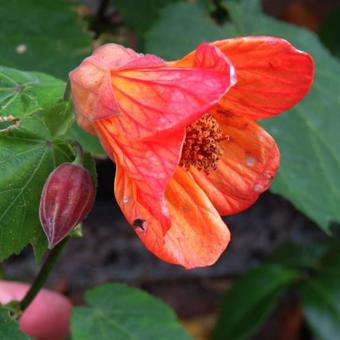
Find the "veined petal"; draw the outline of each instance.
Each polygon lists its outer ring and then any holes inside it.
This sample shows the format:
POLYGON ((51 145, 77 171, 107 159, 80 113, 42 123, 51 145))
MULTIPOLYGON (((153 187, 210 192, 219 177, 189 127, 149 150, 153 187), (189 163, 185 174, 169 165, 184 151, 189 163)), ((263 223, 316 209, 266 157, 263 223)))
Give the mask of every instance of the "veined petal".
POLYGON ((253 119, 259 119, 273 116, 288 110, 303 98, 308 92, 312 84, 314 73, 314 67, 312 58, 308 54, 294 48, 290 43, 285 40, 278 38, 262 36, 254 36, 222 40, 214 43, 231 61, 235 67, 238 82, 219 103, 225 110, 235 114, 247 116, 253 119))
POLYGON ((183 127, 190 123, 219 101, 235 81, 231 75, 234 71, 233 67, 227 59, 216 47, 206 44, 201 45, 193 54, 193 62, 191 67, 176 67, 155 56, 138 54, 131 50, 115 44, 110 44, 101 47, 90 57, 85 59, 81 65, 70 73, 72 89, 72 95, 77 115, 77 121, 82 128, 91 133, 95 132, 92 125, 94 121, 119 115, 122 133, 132 139, 138 139, 150 136, 162 130, 183 127))
MULTIPOLYGON (((164 200, 164 194, 166 186, 173 174, 179 161, 182 143, 185 136, 185 130, 181 129, 163 132, 148 138, 137 141, 122 137, 121 133, 120 116, 115 116, 108 119, 103 119, 95 122, 96 132, 104 148, 111 159, 115 160, 117 167, 124 168, 124 174, 133 185, 135 193, 148 211, 154 216, 160 220, 165 233, 170 224, 168 210, 164 200)), ((116 178, 120 176, 116 173, 116 178)))
POLYGON ((126 218, 135 228, 138 235, 146 247, 153 253, 164 261, 184 266, 188 269, 198 267, 207 266, 215 263, 230 241, 230 234, 226 226, 205 193, 195 182, 190 174, 178 166, 166 189, 165 198, 170 213, 171 225, 168 231, 164 235, 162 223, 145 208, 144 204, 136 193, 135 185, 125 173, 124 169, 117 164, 117 174, 115 184, 115 192, 117 200, 126 218))
POLYGON ((122 47, 118 48, 118 61, 114 61, 111 57, 106 57, 107 49, 117 49, 116 45, 107 47, 104 51, 100 48, 100 57, 96 54, 84 62, 71 76, 73 83, 73 96, 78 116, 78 123, 85 123, 82 127, 97 134, 109 156, 124 168, 125 173, 135 185, 136 193, 148 211, 159 220, 164 233, 170 224, 167 207, 164 201, 164 191, 179 161, 186 125, 202 115, 218 101, 235 81, 230 77, 233 67, 217 48, 204 44, 196 50, 193 66, 189 68, 173 67, 154 56, 133 55, 130 50, 126 51, 122 47), (111 68, 114 62, 118 68, 109 70, 110 85, 106 82, 108 64, 111 68), (86 84, 86 91, 91 90, 86 97, 80 84, 86 84), (87 79, 87 69, 94 78, 87 79), (129 61, 122 65, 121 60, 126 57, 129 61), (104 93, 97 93, 100 88, 104 93), (99 68, 97 74, 94 68, 99 68))
POLYGON ((152 68, 146 67, 144 59, 150 57, 144 56, 127 65, 122 69, 111 71, 113 92, 116 101, 119 105, 119 109, 122 114, 121 127, 125 134, 135 138, 143 138, 161 130, 182 127, 189 124, 218 102, 234 83, 234 68, 218 49, 208 44, 203 44, 193 53, 193 64, 189 67, 177 67, 172 63, 157 66, 152 68))
POLYGON ((276 172, 279 167, 280 157, 278 148, 273 138, 263 129, 251 119, 234 115, 222 113, 215 113, 214 115, 224 133, 229 138, 222 143, 223 153, 217 165, 217 170, 207 175, 191 166, 190 171, 199 186, 203 189, 218 211, 222 215, 228 215, 237 213, 251 206, 257 199, 261 193, 268 189, 276 172))

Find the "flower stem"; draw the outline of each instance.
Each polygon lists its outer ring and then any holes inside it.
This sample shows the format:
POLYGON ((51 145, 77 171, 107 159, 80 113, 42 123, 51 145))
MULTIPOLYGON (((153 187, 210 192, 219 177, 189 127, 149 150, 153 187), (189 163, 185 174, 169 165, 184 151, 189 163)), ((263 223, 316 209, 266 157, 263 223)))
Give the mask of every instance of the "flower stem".
POLYGON ((68 239, 69 238, 65 238, 50 251, 47 256, 41 268, 39 273, 32 284, 29 290, 21 301, 20 304, 20 310, 23 312, 30 304, 34 299, 47 280, 48 277, 59 257, 68 239))
POLYGON ((76 141, 75 140, 72 144, 73 147, 75 152, 75 158, 73 162, 73 164, 77 164, 83 166, 84 164, 84 151, 80 143, 76 141))

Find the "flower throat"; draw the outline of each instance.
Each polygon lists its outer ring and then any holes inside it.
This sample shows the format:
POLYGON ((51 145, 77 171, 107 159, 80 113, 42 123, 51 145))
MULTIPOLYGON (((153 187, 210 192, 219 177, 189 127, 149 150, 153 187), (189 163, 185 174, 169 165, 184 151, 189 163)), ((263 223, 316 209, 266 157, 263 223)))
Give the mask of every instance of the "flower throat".
POLYGON ((204 170, 208 175, 212 170, 216 170, 218 161, 221 155, 223 150, 220 143, 227 138, 224 134, 217 121, 210 114, 206 114, 198 120, 194 122, 186 128, 186 138, 183 145, 181 159, 179 165, 183 167, 188 171, 191 165, 195 167, 199 170, 204 170))

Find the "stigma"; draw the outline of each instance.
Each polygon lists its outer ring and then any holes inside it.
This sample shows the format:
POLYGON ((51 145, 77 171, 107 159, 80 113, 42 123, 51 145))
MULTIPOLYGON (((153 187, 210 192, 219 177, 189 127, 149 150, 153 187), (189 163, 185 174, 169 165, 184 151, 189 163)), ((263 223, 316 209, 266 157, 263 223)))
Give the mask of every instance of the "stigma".
POLYGON ((221 145, 222 141, 228 138, 223 132, 215 118, 211 114, 207 113, 198 120, 194 122, 186 128, 186 137, 183 145, 181 158, 179 165, 189 170, 192 165, 199 170, 208 174, 212 171, 217 169, 217 164, 223 152, 221 145))

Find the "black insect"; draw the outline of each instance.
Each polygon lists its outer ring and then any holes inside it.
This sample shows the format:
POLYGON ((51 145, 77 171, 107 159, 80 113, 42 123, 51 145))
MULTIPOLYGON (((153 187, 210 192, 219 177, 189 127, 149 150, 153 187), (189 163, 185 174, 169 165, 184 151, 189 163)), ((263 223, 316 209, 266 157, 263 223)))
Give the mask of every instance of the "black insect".
POLYGON ((135 228, 139 228, 143 230, 144 232, 144 226, 145 220, 138 218, 134 220, 133 223, 132 223, 135 228))

